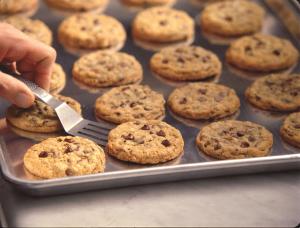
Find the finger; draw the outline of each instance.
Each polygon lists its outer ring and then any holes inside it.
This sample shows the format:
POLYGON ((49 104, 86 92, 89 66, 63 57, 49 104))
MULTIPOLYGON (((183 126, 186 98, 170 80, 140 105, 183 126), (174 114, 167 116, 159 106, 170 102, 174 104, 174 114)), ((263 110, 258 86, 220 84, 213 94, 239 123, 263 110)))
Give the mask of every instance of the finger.
POLYGON ((8 100, 12 103, 18 106, 23 108, 27 108, 31 106, 33 103, 35 98, 34 96, 28 87, 23 83, 9 75, 2 72, 0 72, 0 96, 1 96, 8 100))

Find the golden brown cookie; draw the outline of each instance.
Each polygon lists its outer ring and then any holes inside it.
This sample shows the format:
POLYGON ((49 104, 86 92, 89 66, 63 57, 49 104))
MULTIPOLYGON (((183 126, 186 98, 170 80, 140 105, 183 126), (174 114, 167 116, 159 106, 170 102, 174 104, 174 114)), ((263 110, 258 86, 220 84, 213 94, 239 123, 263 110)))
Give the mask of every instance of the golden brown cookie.
POLYGON ((132 25, 132 30, 134 38, 138 40, 150 42, 155 43, 168 43, 183 42, 188 41, 194 38, 194 21, 188 14, 183 11, 172 9, 165 7, 154 7, 141 11, 135 18, 132 25))
POLYGON ((273 144, 273 138, 272 133, 262 126, 251 122, 245 121, 228 120, 226 121, 222 121, 216 122, 204 127, 200 132, 197 137, 196 141, 197 145, 202 152, 214 158, 219 159, 238 159, 245 158, 266 156, 269 154, 273 144))
POLYGON ((299 53, 290 41, 277 37, 271 35, 257 34, 256 35, 243 37, 233 42, 230 46, 226 53, 226 59, 228 63, 236 67, 244 70, 262 72, 270 72, 274 71, 283 70, 291 67, 297 63, 299 58, 299 53))
POLYGON ((24 168, 32 174, 40 178, 47 179, 93 174, 104 172, 105 166, 105 154, 101 147, 100 147, 93 142, 85 138, 79 137, 65 136, 67 137, 50 138, 38 144, 33 145, 32 147, 28 149, 24 156, 24 168))
POLYGON ((288 116, 284 121, 282 126, 281 127, 280 132, 282 137, 287 143, 299 148, 300 148, 300 112, 296 112, 298 113, 293 113, 288 116))
POLYGON ((264 18, 265 12, 263 8, 257 4, 253 2, 244 0, 232 0, 228 1, 221 1, 214 3, 210 4, 202 11, 200 19, 201 27, 205 32, 227 37, 234 37, 253 34, 261 30, 264 18))
POLYGON ((55 93, 59 93, 65 86, 66 82, 66 75, 61 65, 56 63, 54 66, 52 74, 50 80, 50 93, 55 94, 55 93))
POLYGON ((264 110, 275 111, 295 111, 300 109, 300 74, 282 75, 270 75, 256 80, 246 91, 245 95, 248 101, 255 106, 259 108, 264 110))
MULTIPOLYGON (((6 119, 8 123, 19 129, 31 132, 44 133, 50 133, 59 132, 63 129, 59 120, 53 108, 40 101, 35 100, 34 105, 29 108, 25 109, 19 108, 13 105, 9 107, 6 113, 6 119)), ((73 108, 76 112, 81 113, 81 107, 79 103, 70 97, 66 97, 61 95, 55 95, 56 98, 67 103, 67 104, 73 108)))
POLYGON ((165 106, 164 108, 165 101, 163 97, 160 93, 154 91, 147 86, 143 85, 132 85, 128 86, 124 86, 112 89, 104 94, 96 100, 95 107, 95 112, 97 117, 114 123, 122 123, 139 119, 144 119, 149 120, 156 119, 162 119, 165 114, 165 106))
POLYGON ((131 84, 136 83, 142 80, 143 74, 143 70, 141 65, 134 56, 125 53, 119 52, 114 53, 112 52, 108 52, 98 51, 83 56, 78 60, 75 63, 73 67, 73 78, 78 81, 86 85, 91 87, 98 88, 131 84))
POLYGON ((216 55, 210 51, 200 47, 192 46, 181 46, 179 47, 171 47, 163 49, 159 52, 153 55, 150 61, 150 66, 152 71, 158 75, 165 78, 172 80, 179 81, 188 81, 201 80, 215 77, 220 75, 222 70, 222 65, 220 61, 216 55))
POLYGON ((185 118, 197 120, 218 119, 233 115, 235 113, 239 110, 240 105, 240 101, 237 95, 234 90, 228 87, 221 85, 210 83, 191 83, 187 85, 180 88, 175 89, 171 94, 168 99, 168 104, 172 111, 178 115, 185 118))
POLYGON ((114 18, 110 16, 104 15, 98 15, 86 13, 84 14, 77 14, 69 17, 64 20, 60 25, 58 31, 58 38, 61 43, 64 47, 68 49, 93 51, 98 50, 118 50, 122 48, 126 39, 126 32, 123 26, 119 21, 114 18))
POLYGON ((37 10, 38 6, 38 0, 3 0, 1 1, 0 2, 0 16, 7 16, 16 15, 29 16, 33 15, 36 10, 37 10))
POLYGON ((155 164, 169 161, 175 159, 183 153, 184 142, 180 132, 178 130, 164 122, 153 120, 147 121, 138 121, 128 122, 120 125, 111 131, 108 138, 107 151, 110 155, 124 161, 142 164, 155 164))
POLYGON ((49 6, 59 10, 75 12, 79 13, 80 12, 86 12, 93 11, 97 8, 97 12, 102 12, 107 6, 109 2, 109 0, 62 0, 45 0, 45 1, 49 6))
POLYGON ((36 19, 32 19, 19 16, 11 16, 2 21, 5 22, 13 26, 17 29, 24 33, 29 37, 44 43, 44 44, 51 45, 52 43, 52 33, 50 29, 45 23, 41 21, 36 19))

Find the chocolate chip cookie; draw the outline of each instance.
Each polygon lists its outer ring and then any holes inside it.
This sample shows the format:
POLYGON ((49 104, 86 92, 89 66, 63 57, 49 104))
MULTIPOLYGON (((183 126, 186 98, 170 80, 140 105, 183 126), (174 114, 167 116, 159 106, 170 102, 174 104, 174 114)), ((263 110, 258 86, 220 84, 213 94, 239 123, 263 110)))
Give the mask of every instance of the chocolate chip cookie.
MULTIPOLYGON (((42 133, 50 133, 59 132, 63 129, 57 116, 53 108, 40 101, 35 100, 34 105, 29 108, 25 109, 19 108, 13 105, 9 107, 6 113, 6 119, 9 125, 11 125, 19 129, 31 132, 42 133)), ((59 95, 55 95, 56 98, 60 100, 65 102, 75 110, 76 112, 81 113, 81 107, 79 103, 72 98, 59 95)))
POLYGON ((96 12, 103 11, 106 7, 109 1, 110 0, 87 0, 89 1, 83 0, 45 0, 45 1, 49 6, 59 10, 68 11, 70 11, 74 13, 94 11, 96 9, 98 9, 100 10, 96 12))
POLYGON ((221 85, 210 83, 191 83, 187 85, 180 88, 175 89, 170 95, 168 99, 168 104, 172 111, 176 114, 182 117, 190 119, 199 120, 218 119, 226 117, 232 115, 238 111, 240 106, 240 101, 234 90, 228 87, 221 85))
POLYGON ((134 20, 132 26, 132 30, 134 38, 138 40, 143 41, 154 43, 168 43, 185 42, 194 39, 194 21, 188 14, 183 11, 167 8, 169 7, 153 7, 148 9, 144 10, 137 15, 134 20))
POLYGON ((96 88, 115 86, 130 84, 136 83, 142 80, 143 74, 143 70, 141 65, 134 56, 124 53, 119 52, 115 53, 111 52, 105 52, 100 51, 82 56, 79 60, 76 61, 73 67, 73 75, 74 79, 88 86, 96 88))
POLYGON ((66 75, 61 65, 59 64, 55 64, 53 70, 50 80, 50 93, 55 94, 53 93, 58 93, 65 87, 66 81, 66 75))
POLYGON ((273 138, 272 133, 262 126, 251 122, 245 121, 228 120, 213 123, 203 128, 198 135, 196 141, 197 145, 202 152, 214 158, 219 159, 236 159, 265 156, 269 154, 273 144, 273 138))
POLYGON ((245 94, 249 102, 260 109, 272 111, 297 111, 300 107, 300 74, 280 75, 271 75, 258 79, 247 89, 245 94))
POLYGON ((38 0, 4 0, 0 1, 0 16, 6 16, 19 14, 22 15, 30 16, 35 12, 38 7, 38 0))
POLYGON ((41 21, 36 19, 32 19, 19 16, 11 16, 2 21, 5 22, 13 26, 28 36, 45 44, 50 45, 52 44, 52 33, 48 26, 45 23, 41 21))
POLYGON ((246 36, 237 40, 232 43, 226 53, 226 59, 228 63, 236 67, 244 70, 262 72, 270 72, 274 71, 283 70, 291 67, 297 63, 299 58, 299 54, 297 50, 290 41, 270 35, 258 34, 251 36, 246 36))
POLYGON ((201 27, 206 33, 210 33, 221 36, 228 37, 236 37, 240 36, 253 34, 261 30, 264 18, 265 12, 263 8, 257 4, 253 2, 244 0, 232 0, 230 1, 222 1, 214 3, 207 5, 201 14, 200 21, 201 27))
POLYGON ((184 142, 180 132, 178 130, 164 122, 152 120, 147 121, 136 121, 124 123, 112 130, 109 134, 107 147, 107 152, 112 156, 124 161, 142 164, 155 164, 169 161, 174 159, 183 153, 184 142))
POLYGON ((158 6, 170 6, 174 4, 175 2, 175 0, 121 0, 122 3, 127 6, 134 7, 142 7, 144 8, 158 6))
POLYGON ((105 155, 103 149, 91 141, 85 138, 79 137, 66 136, 64 137, 50 138, 38 144, 33 145, 32 147, 28 149, 24 156, 24 168, 32 174, 40 178, 47 179, 94 174, 104 172, 105 166, 105 155))
POLYGON ((188 81, 201 80, 215 77, 221 74, 222 69, 222 65, 220 61, 216 55, 210 51, 200 47, 192 46, 181 46, 179 47, 172 47, 166 48, 155 54, 153 56, 150 61, 150 66, 152 71, 158 75, 165 78, 172 80, 179 81, 188 81))
POLYGON ((122 24, 116 19, 110 16, 104 15, 98 15, 86 13, 84 14, 77 14, 69 17, 64 20, 60 25, 58 31, 58 38, 62 45, 69 50, 85 50, 89 51, 98 50, 118 50, 122 48, 126 39, 126 32, 122 24))
POLYGON ((293 113, 288 116, 284 121, 283 125, 281 127, 280 132, 283 139, 288 143, 296 147, 300 148, 300 112, 296 112, 298 113, 293 113))
POLYGON ((150 87, 143 85, 131 85, 129 86, 125 86, 114 88, 107 92, 96 100, 95 107, 95 113, 98 118, 111 122, 116 123, 122 123, 138 119, 145 119, 149 120, 156 119, 162 119, 165 114, 165 106, 164 108, 165 101, 162 95, 157 92, 153 91, 150 87))

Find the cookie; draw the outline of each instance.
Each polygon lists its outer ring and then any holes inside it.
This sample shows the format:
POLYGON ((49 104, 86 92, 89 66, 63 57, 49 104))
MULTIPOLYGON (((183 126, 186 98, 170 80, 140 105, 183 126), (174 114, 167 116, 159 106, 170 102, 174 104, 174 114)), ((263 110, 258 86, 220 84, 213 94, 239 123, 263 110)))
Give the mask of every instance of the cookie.
POLYGON ((5 22, 13 26, 31 38, 39 41, 45 44, 50 45, 52 44, 52 33, 48 26, 43 22, 39 20, 26 18, 25 17, 17 16, 12 16, 3 20, 3 22, 5 22))
POLYGON ((299 148, 300 148, 300 112, 296 112, 298 113, 293 113, 291 114, 284 120, 283 125, 282 125, 280 130, 281 136, 287 143, 299 148))
POLYGON ((170 43, 183 42, 188 41, 194 38, 194 21, 188 14, 183 11, 172 9, 165 7, 153 7, 142 11, 135 17, 132 26, 133 37, 138 40, 154 43, 170 43))
POLYGON ((174 159, 183 153, 184 142, 180 132, 178 130, 164 122, 153 120, 147 121, 136 121, 124 123, 112 130, 109 134, 107 147, 106 147, 108 154, 120 160, 143 164, 155 164, 169 161, 174 159))
POLYGON ((61 65, 57 64, 55 64, 53 70, 50 80, 50 93, 55 94, 53 93, 58 93, 65 87, 66 81, 66 75, 61 65))
POLYGON ((144 119, 148 120, 157 119, 162 119, 165 114, 165 106, 164 108, 165 101, 163 97, 160 93, 154 91, 147 86, 143 85, 131 85, 129 86, 124 86, 112 89, 104 94, 96 100, 95 107, 95 113, 98 118, 111 122, 116 123, 122 123, 139 119, 144 119))
POLYGON ((176 81, 188 81, 201 80, 215 77, 221 74, 222 69, 222 65, 220 61, 217 56, 213 53, 203 48, 194 46, 182 46, 178 47, 172 47, 166 48, 155 54, 153 56, 150 61, 150 66, 152 71, 158 75, 165 78, 176 81))
POLYGON ((246 90, 245 95, 248 101, 255 106, 259 108, 264 110, 275 111, 295 111, 300 109, 300 74, 280 75, 271 75, 258 79, 246 90))
POLYGON ((33 145, 32 147, 28 149, 24 156, 24 168, 32 174, 40 178, 47 179, 94 174, 104 172, 105 166, 105 155, 102 148, 86 138, 67 136, 65 137, 50 138, 38 144, 33 145))
POLYGON ((297 63, 299 58, 299 54, 297 50, 290 41, 270 35, 257 34, 252 36, 246 36, 237 40, 232 43, 226 53, 226 59, 228 63, 238 68, 249 71, 268 72, 276 71, 286 69, 291 67, 297 63))
POLYGON ((96 9, 100 9, 98 10, 103 11, 107 6, 109 2, 109 0, 87 0, 89 1, 83 0, 45 0, 45 1, 48 5, 49 6, 56 9, 66 11, 70 11, 73 13, 78 12, 76 13, 93 11, 96 9))
POLYGON ((38 0, 4 0, 0 1, 0 16, 20 15, 29 16, 33 15, 33 13, 37 10, 38 6, 38 0))
MULTIPOLYGON (((59 132, 63 130, 60 122, 53 108, 38 100, 35 100, 34 105, 29 108, 25 109, 19 108, 13 105, 9 107, 6 113, 6 119, 9 124, 19 129, 31 132, 44 133, 50 133, 59 132)), ((65 102, 75 110, 76 112, 81 113, 81 107, 79 103, 72 98, 59 95, 55 95, 56 98, 60 100, 65 102)))
POLYGON ((60 42, 65 48, 73 50, 86 50, 90 51, 99 50, 118 50, 122 48, 125 42, 126 38, 126 32, 123 26, 119 21, 112 17, 105 15, 98 15, 86 13, 84 14, 77 14, 69 17, 64 20, 60 25, 58 29, 58 38, 60 42))
POLYGON ((180 116, 185 118, 197 120, 218 119, 233 115, 235 113, 239 110, 240 105, 240 101, 237 95, 234 90, 228 87, 221 85, 210 83, 191 83, 187 85, 180 88, 175 89, 170 95, 168 99, 168 105, 174 113, 180 116))
POLYGON ((261 30, 263 23, 265 12, 263 8, 257 4, 253 2, 244 0, 232 0, 230 1, 222 1, 207 5, 202 12, 200 18, 201 27, 205 32, 210 33, 221 36, 230 37, 235 37, 257 33, 261 30))
POLYGON ((262 126, 251 122, 245 121, 228 120, 213 123, 203 128, 198 135, 196 139, 196 143, 200 150, 204 153, 214 158, 219 159, 236 159, 265 156, 269 154, 273 144, 273 138, 272 133, 262 126))
POLYGON ((136 7, 142 7, 144 8, 158 6, 170 6, 174 4, 175 2, 175 0, 121 0, 122 4, 127 5, 125 6, 136 7))
POLYGON ((108 52, 98 51, 83 56, 78 60, 75 63, 73 67, 73 75, 74 79, 88 86, 101 88, 102 87, 118 86, 123 85, 136 83, 142 80, 143 74, 143 70, 141 65, 134 56, 124 53, 118 52, 114 53, 112 52, 108 52))

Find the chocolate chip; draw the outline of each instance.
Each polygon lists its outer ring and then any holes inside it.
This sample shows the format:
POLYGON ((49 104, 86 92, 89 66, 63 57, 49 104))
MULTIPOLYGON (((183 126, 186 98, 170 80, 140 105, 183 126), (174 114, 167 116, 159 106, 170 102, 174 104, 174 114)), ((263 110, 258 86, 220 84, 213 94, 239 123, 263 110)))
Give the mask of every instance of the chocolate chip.
POLYGON ((182 63, 183 63, 184 65, 185 61, 182 57, 178 57, 177 60, 177 62, 182 63))
POLYGON ((163 26, 167 25, 169 23, 165 20, 161 20, 163 21, 160 21, 160 25, 163 26))
POLYGON ((299 93, 295 91, 294 91, 290 93, 292 96, 298 96, 299 93))
POLYGON ((273 52, 274 55, 279 56, 281 55, 281 51, 277 49, 276 48, 273 52))
POLYGON ((167 136, 166 135, 164 131, 162 130, 161 130, 157 132, 157 135, 163 137, 167 136))
POLYGON ((202 59, 203 64, 204 63, 207 63, 209 61, 210 57, 208 56, 204 56, 202 59))
POLYGON ((136 102, 132 102, 130 105, 131 108, 135 107, 137 104, 136 102))
POLYGON ((299 129, 300 129, 300 124, 296 124, 295 123, 294 128, 299 129))
POLYGON ((134 140, 134 136, 130 133, 129 134, 125 136, 123 135, 122 137, 126 140, 134 140))
POLYGON ((227 15, 224 19, 229 22, 230 22, 234 19, 232 17, 228 16, 227 15))
POLYGON ((86 31, 86 27, 81 27, 81 31, 86 31))
POLYGON ((192 55, 196 58, 199 58, 201 56, 199 54, 195 53, 192 55))
POLYGON ((67 154, 73 152, 74 151, 72 147, 68 144, 67 144, 64 152, 67 154))
POLYGON ((124 87, 120 90, 123 91, 125 91, 130 89, 130 87, 124 87))
POLYGON ((169 140, 164 140, 161 142, 163 146, 164 145, 166 147, 167 147, 171 146, 171 142, 170 144, 169 140))
POLYGON ((62 139, 58 138, 60 139, 57 139, 58 142, 62 142, 62 139))
POLYGON ((65 171, 65 174, 68 176, 73 176, 74 175, 73 171, 69 168, 68 167, 65 171))
POLYGON ((256 139, 255 137, 251 135, 251 136, 248 137, 249 142, 253 142, 257 140, 256 139))
POLYGON ((198 92, 201 94, 205 95, 207 93, 207 89, 203 88, 199 88, 201 89, 198 89, 198 92))
POLYGON ((48 157, 48 152, 44 151, 40 152, 39 156, 40 158, 44 158, 48 157))
POLYGON ((187 103, 187 99, 185 97, 182 99, 181 100, 179 103, 182 104, 186 104, 187 103))
POLYGON ((71 138, 66 138, 65 137, 64 142, 73 143, 75 141, 71 138))
POLYGON ((94 25, 99 25, 100 23, 101 22, 97 19, 96 19, 93 21, 94 25))
POLYGON ((115 112, 116 115, 119 116, 122 114, 119 112, 115 112))
POLYGON ((145 130, 150 130, 150 127, 147 125, 145 125, 140 129, 145 130))
POLYGON ((152 109, 148 107, 144 107, 144 110, 147 111, 151 111, 152 109))
POLYGON ((247 142, 242 142, 240 146, 243 148, 247 148, 251 145, 247 142))
POLYGON ((237 134, 238 137, 242 137, 246 134, 244 132, 240 131, 238 131, 237 134))
POLYGON ((219 142, 218 143, 214 145, 214 150, 218 150, 221 149, 221 146, 219 142))
POLYGON ((169 62, 169 60, 165 59, 163 59, 162 62, 164 64, 168 64, 169 62))

